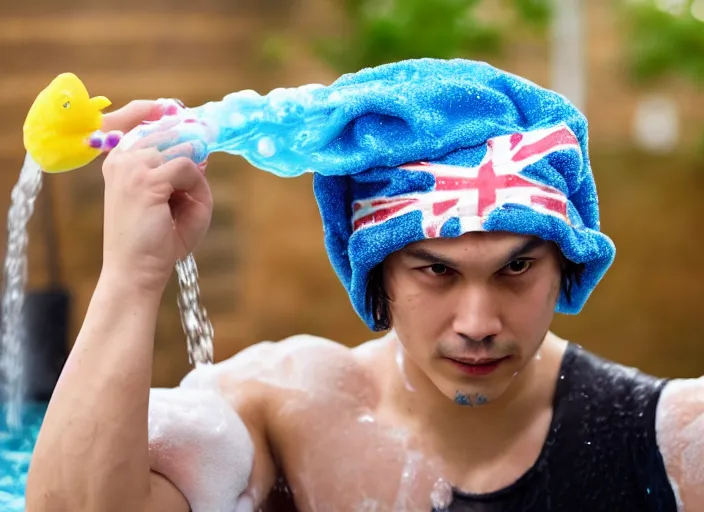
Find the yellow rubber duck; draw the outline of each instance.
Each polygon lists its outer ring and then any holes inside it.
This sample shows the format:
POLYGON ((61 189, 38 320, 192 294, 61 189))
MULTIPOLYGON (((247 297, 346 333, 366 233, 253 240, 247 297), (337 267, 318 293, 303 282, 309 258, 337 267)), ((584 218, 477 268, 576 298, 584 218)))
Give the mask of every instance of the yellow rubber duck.
POLYGON ((60 173, 83 167, 98 157, 107 145, 115 147, 119 134, 109 134, 111 140, 106 140, 100 132, 103 110, 112 104, 105 96, 90 97, 86 88, 80 79, 74 73, 62 73, 55 78, 36 98, 27 115, 23 129, 25 149, 42 170, 49 173, 60 173))

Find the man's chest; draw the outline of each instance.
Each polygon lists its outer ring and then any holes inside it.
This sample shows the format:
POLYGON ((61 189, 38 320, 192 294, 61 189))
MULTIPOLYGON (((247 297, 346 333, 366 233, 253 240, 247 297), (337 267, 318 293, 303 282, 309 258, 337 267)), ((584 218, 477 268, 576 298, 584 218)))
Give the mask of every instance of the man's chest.
POLYGON ((532 465, 534 458, 520 460, 507 454, 499 454, 492 460, 477 461, 467 454, 459 455, 440 452, 435 444, 424 438, 423 432, 384 414, 375 414, 362 408, 317 408, 290 414, 275 434, 276 454, 281 471, 285 476, 286 488, 279 486, 295 504, 298 511, 422 511, 441 510, 450 504, 453 487, 474 492, 490 492, 508 486, 523 475, 532 465))
POLYGON ((408 431, 378 424, 370 415, 352 423, 338 416, 325 422, 290 429, 286 440, 279 447, 280 466, 298 511, 375 511, 396 510, 429 512, 433 507, 432 496, 434 487, 451 489, 445 479, 441 465, 420 446, 408 431))

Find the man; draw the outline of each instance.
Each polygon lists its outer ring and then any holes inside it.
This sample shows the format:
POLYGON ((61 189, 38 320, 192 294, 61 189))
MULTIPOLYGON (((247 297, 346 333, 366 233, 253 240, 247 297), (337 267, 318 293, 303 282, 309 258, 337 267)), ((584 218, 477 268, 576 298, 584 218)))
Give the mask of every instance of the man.
MULTIPOLYGON (((267 151, 257 166, 291 175, 312 168, 330 258, 356 310, 372 330, 390 330, 385 336, 352 349, 310 335, 256 344, 224 362, 192 371, 177 389, 149 390, 157 307, 176 259, 192 251, 207 230, 213 201, 190 142, 164 146, 169 137, 157 130, 130 148, 118 149, 105 159, 104 266, 81 331, 54 394, 38 440, 27 485, 27 510, 242 511, 246 510, 355 511, 704 511, 704 382, 697 380, 666 382, 600 359, 548 331, 554 312, 577 313, 614 259, 613 243, 599 231, 598 203, 588 158, 586 119, 562 97, 517 77, 477 62, 422 60, 392 64, 344 76, 328 88, 278 93, 298 107, 299 119, 269 117, 261 133, 292 142, 288 152, 267 151)), ((105 117, 106 128, 128 130, 153 113, 154 104, 140 102, 105 117)))

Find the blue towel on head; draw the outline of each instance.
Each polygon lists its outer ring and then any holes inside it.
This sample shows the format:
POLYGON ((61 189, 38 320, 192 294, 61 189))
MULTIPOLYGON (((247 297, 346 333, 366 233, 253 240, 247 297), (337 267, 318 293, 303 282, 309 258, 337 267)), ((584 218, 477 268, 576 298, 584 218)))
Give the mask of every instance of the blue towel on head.
POLYGON ((374 320, 365 296, 369 271, 391 254, 410 243, 432 237, 455 237, 469 231, 504 231, 535 236, 556 242, 568 260, 586 265, 580 283, 573 285, 571 302, 563 295, 558 299, 557 312, 578 313, 614 259, 615 249, 611 240, 600 232, 598 200, 588 155, 586 118, 562 96, 479 61, 420 59, 379 66, 343 76, 330 85, 275 90, 266 96, 237 93, 225 98, 221 104, 200 107, 202 116, 227 104, 237 113, 217 128, 220 134, 209 150, 241 154, 256 166, 285 177, 314 171, 314 192, 321 212, 328 255, 358 314, 373 330, 374 320))

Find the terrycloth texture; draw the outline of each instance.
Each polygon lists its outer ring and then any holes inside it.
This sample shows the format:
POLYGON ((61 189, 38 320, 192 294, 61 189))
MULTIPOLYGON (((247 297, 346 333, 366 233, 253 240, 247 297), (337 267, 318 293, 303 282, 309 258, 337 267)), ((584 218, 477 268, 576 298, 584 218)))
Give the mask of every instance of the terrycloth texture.
POLYGON ((322 217, 328 254, 359 315, 373 328, 373 319, 365 297, 369 271, 393 252, 414 241, 436 236, 453 237, 473 230, 502 231, 534 235, 557 243, 567 258, 586 267, 581 283, 573 287, 571 304, 560 296, 557 312, 578 313, 614 259, 615 249, 610 239, 600 232, 598 202, 588 155, 586 118, 562 96, 484 63, 465 60, 420 59, 389 64, 343 76, 329 86, 311 85, 290 89, 277 89, 262 97, 252 91, 242 91, 186 112, 197 122, 183 125, 183 133, 192 132, 206 144, 205 154, 220 151, 242 155, 255 166, 281 176, 295 176, 314 171, 314 189, 322 217), (432 164, 406 165, 424 161, 432 164))

